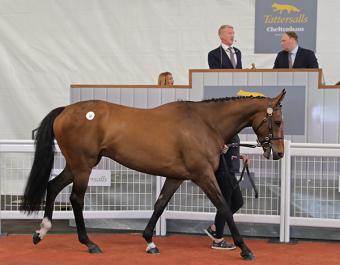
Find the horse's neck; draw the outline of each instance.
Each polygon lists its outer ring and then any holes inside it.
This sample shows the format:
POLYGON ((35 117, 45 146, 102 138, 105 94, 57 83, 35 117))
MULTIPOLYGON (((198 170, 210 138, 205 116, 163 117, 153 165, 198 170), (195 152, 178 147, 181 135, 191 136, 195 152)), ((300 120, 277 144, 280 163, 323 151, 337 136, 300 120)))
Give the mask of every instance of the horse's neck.
POLYGON ((224 140, 229 139, 240 131, 244 128, 252 125, 255 115, 260 111, 266 110, 265 109, 266 104, 265 99, 243 99, 239 100, 232 100, 223 102, 215 103, 215 106, 212 106, 211 116, 216 128, 224 140))

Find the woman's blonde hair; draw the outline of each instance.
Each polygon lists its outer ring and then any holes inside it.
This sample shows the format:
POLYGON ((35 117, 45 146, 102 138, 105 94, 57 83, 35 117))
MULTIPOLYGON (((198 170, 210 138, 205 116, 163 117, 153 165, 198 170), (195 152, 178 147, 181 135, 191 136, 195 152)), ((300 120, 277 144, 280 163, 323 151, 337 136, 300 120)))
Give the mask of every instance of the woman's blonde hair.
POLYGON ((164 73, 160 73, 159 76, 158 81, 158 85, 162 86, 166 86, 167 84, 167 78, 165 78, 169 75, 172 75, 172 73, 168 72, 162 72, 164 73))

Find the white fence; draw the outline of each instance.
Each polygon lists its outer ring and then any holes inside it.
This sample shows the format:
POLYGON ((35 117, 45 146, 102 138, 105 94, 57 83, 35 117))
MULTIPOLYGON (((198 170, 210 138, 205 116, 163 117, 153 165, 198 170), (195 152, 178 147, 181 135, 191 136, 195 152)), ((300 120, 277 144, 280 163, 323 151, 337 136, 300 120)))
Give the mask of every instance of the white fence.
MULTIPOLYGON (((339 190, 340 168, 340 145, 320 144, 298 144, 285 141, 285 157, 279 161, 267 160, 263 158, 261 149, 248 149, 242 148, 240 152, 249 154, 252 162, 250 170, 255 173, 255 182, 259 191, 259 198, 255 200, 253 191, 246 186, 242 191, 245 203, 243 207, 234 217, 237 222, 280 224, 280 242, 288 242, 290 238, 290 226, 336 227, 340 227, 340 194, 339 190)), ((151 216, 154 202, 158 196, 163 182, 163 178, 152 176, 129 169, 105 157, 96 168, 111 171, 111 186, 89 186, 85 198, 84 217, 88 219, 115 218, 138 219, 147 219, 151 216)), ((0 219, 23 219, 42 218, 42 212, 36 215, 28 217, 19 212, 19 205, 28 174, 33 160, 34 145, 32 141, 0 141, 0 219)), ((166 235, 166 219, 207 220, 214 220, 215 208, 197 186, 190 182, 185 182, 174 195, 156 227, 156 234, 166 235)), ((72 219, 73 215, 69 201, 70 187, 66 187, 58 196, 56 200, 54 219, 72 219)), ((57 147, 54 168, 59 169, 64 167, 64 160, 57 147)))

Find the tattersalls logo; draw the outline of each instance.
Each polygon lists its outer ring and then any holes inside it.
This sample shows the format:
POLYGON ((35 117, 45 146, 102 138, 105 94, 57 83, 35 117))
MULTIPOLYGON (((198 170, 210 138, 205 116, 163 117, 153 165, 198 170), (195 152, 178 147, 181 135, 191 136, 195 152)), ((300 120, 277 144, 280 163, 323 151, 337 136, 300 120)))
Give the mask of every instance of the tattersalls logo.
POLYGON ((306 30, 301 25, 309 22, 309 17, 298 7, 294 5, 287 4, 281 3, 272 3, 272 14, 266 14, 263 16, 265 24, 291 24, 286 27, 278 26, 280 27, 268 26, 266 29, 267 32, 276 32, 293 31, 300 32, 306 30), (300 27, 294 27, 294 24, 300 24, 300 27))
POLYGON ((282 33, 288 31, 293 31, 298 34, 300 42, 304 47, 315 51, 316 47, 316 33, 317 11, 317 0, 256 0, 255 7, 255 46, 254 53, 276 53, 281 50, 280 43, 282 33))
POLYGON ((283 11, 287 11, 290 15, 291 12, 295 12, 299 13, 300 11, 301 10, 296 7, 292 5, 289 5, 281 4, 274 3, 272 4, 273 12, 280 12, 281 15, 283 11))

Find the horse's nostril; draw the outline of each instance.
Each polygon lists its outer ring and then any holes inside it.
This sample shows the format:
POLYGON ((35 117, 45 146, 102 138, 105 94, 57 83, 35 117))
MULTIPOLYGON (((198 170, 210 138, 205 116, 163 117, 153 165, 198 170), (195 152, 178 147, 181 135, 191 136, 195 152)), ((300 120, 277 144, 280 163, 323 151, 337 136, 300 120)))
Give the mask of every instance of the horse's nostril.
POLYGON ((283 158, 284 154, 283 152, 279 152, 278 154, 280 158, 283 158))

